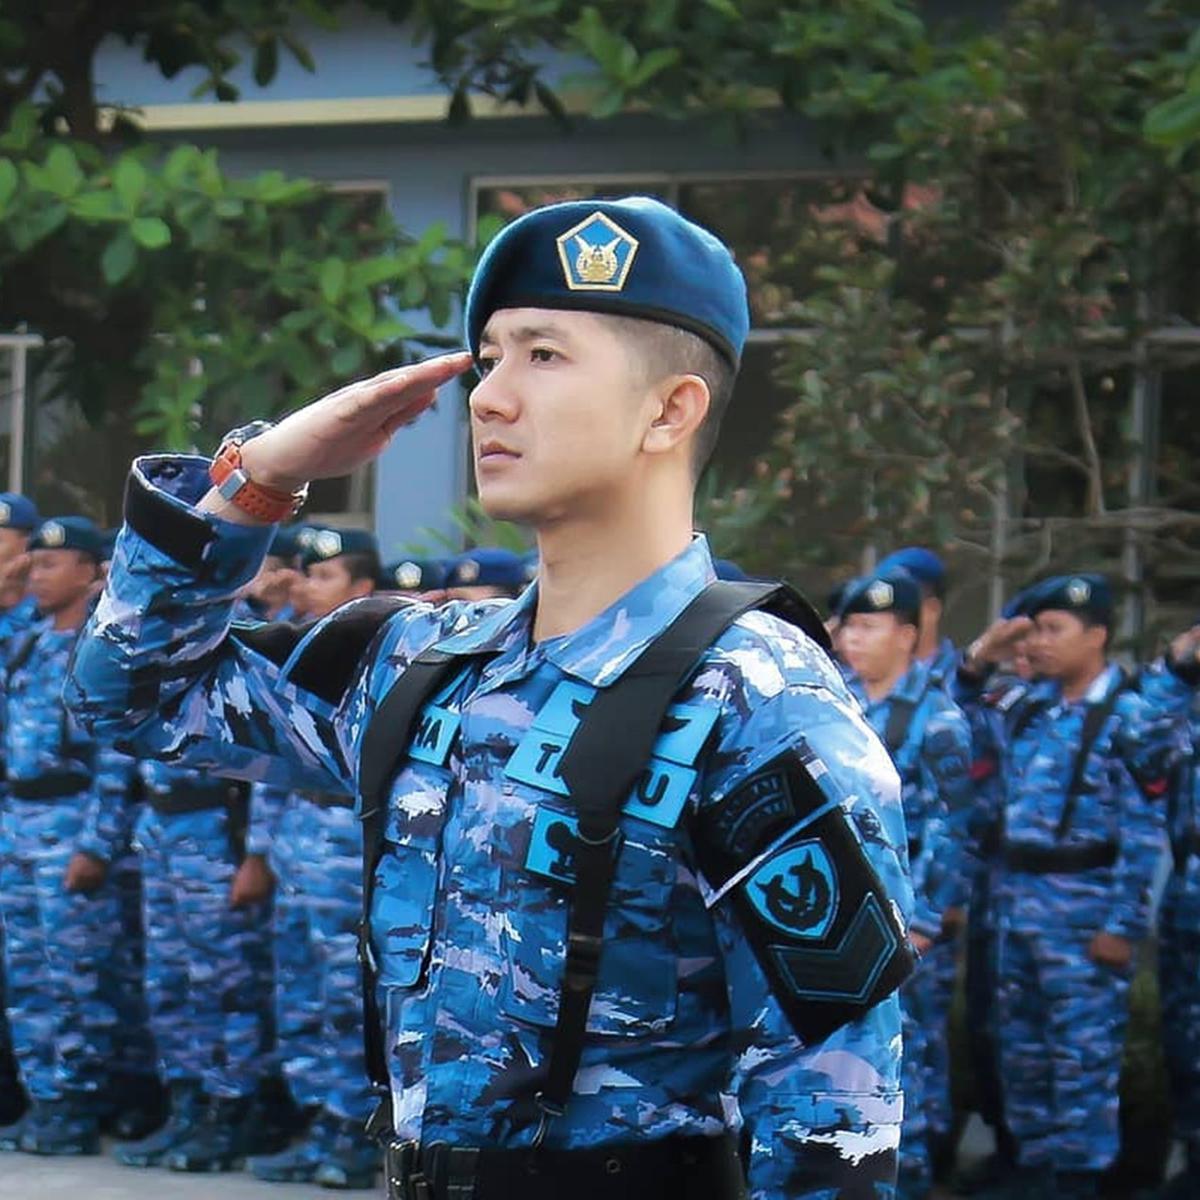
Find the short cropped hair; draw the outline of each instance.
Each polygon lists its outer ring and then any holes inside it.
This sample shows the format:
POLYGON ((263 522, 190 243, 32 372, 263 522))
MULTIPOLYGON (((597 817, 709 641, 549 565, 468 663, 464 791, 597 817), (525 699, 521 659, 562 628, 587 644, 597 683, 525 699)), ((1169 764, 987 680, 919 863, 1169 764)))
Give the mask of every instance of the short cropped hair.
POLYGON ((334 559, 326 561, 336 561, 342 564, 347 572, 351 583, 367 578, 377 583, 381 573, 381 565, 379 557, 376 553, 369 551, 340 554, 334 559))
POLYGON ((707 416, 697 432, 693 460, 694 475, 698 477, 710 458, 717 443, 721 422, 729 405, 736 377, 736 368, 707 340, 680 327, 634 317, 612 316, 608 319, 619 323, 621 337, 633 346, 644 367, 647 382, 655 382, 668 374, 695 375, 704 380, 710 393, 710 403, 707 416))

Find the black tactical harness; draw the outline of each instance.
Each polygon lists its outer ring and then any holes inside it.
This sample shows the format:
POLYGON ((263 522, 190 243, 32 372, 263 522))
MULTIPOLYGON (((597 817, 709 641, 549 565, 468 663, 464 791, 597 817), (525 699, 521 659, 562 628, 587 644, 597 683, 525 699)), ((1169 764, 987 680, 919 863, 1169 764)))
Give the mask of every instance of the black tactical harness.
MULTIPOLYGON (((584 1048, 586 1023, 599 972, 606 912, 620 848, 622 807, 649 759, 668 707, 719 635, 740 616, 757 608, 797 625, 828 651, 828 637, 814 609, 786 585, 715 582, 697 596, 615 683, 596 692, 565 752, 559 770, 578 821, 578 841, 575 851, 576 877, 570 904, 565 963, 547 1073, 535 1100, 541 1114, 539 1142, 551 1120, 566 1110, 584 1048)), ((377 969, 369 942, 369 919, 376 869, 383 853, 389 784, 408 749, 423 704, 477 656, 451 655, 432 649, 419 654, 406 668, 372 715, 361 742, 360 785, 364 839, 363 879, 364 909, 361 937, 367 1066, 373 1081, 386 1087, 388 1077, 376 991, 377 969)), ((862 1006, 847 1004, 820 1024, 823 1030, 847 1023, 895 988, 911 967, 900 933, 881 975, 882 982, 862 1006)))

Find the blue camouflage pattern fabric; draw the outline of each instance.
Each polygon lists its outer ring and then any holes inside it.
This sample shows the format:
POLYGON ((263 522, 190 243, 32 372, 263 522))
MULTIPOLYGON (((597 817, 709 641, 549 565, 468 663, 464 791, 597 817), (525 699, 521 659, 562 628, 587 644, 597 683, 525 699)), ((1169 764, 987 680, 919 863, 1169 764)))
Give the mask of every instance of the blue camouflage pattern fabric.
POLYGON ((145 801, 134 832, 142 870, 146 951, 145 992, 161 1077, 166 1081, 198 1080, 206 1096, 229 1099, 252 1095, 263 1073, 272 1029, 270 1012, 269 905, 253 905, 233 910, 229 903, 231 882, 241 859, 244 817, 229 782, 207 773, 145 760, 137 765, 145 801), (173 799, 177 806, 185 796, 197 806, 210 799, 211 806, 188 811, 166 811, 173 799))
POLYGON ((871 701, 862 682, 856 679, 850 684, 874 730, 887 742, 890 726, 900 705, 910 714, 901 745, 890 747, 900 778, 915 899, 911 928, 935 941, 903 989, 905 1114, 900 1159, 901 1176, 917 1190, 932 1183, 929 1138, 949 1133, 952 1123, 948 1026, 955 977, 956 941, 942 934, 942 917, 948 908, 962 906, 967 888, 968 860, 965 849, 975 802, 969 774, 973 751, 967 719, 926 663, 915 663, 887 697, 871 701))
POLYGON ((1195 689, 1200 677, 1186 677, 1161 660, 1141 675, 1141 692, 1152 705, 1186 723, 1193 759, 1179 772, 1170 793, 1168 823, 1173 862, 1164 890, 1159 913, 1159 978, 1165 1058, 1172 1094, 1172 1109, 1176 1133, 1189 1144, 1191 1159, 1200 1154, 1200 772, 1195 761, 1200 752, 1200 700, 1195 689))
MULTIPOLYGON (((118 541, 110 582, 75 661, 68 699, 85 724, 137 744, 141 751, 299 789, 352 791, 366 719, 408 661, 429 646, 477 658, 440 701, 458 732, 443 745, 416 747, 390 784, 386 842, 370 917, 372 950, 380 966, 396 1132, 402 1137, 462 1145, 529 1146, 537 1123, 531 1094, 547 1057, 564 954, 565 894, 532 872, 535 823, 555 798, 537 785, 537 721, 562 713, 550 700, 564 682, 596 689, 614 681, 714 574, 703 538, 576 633, 532 644, 533 589, 516 602, 406 606, 379 633, 351 689, 336 707, 301 689, 271 661, 228 637, 230 599, 256 571, 272 531, 228 525, 191 508, 209 487, 204 459, 165 458, 135 463, 135 481, 166 521, 204 522, 209 541, 197 567, 126 527, 118 541)), ((808 637, 775 618, 755 613, 739 619, 711 649, 679 698, 713 711, 710 747, 673 798, 674 820, 622 818, 624 838, 608 916, 609 930, 573 1103, 552 1125, 546 1144, 564 1148, 744 1128, 752 1197, 822 1196, 851 1183, 891 1196, 901 1119, 899 1003, 894 994, 817 1045, 802 1044, 769 986, 727 892, 715 895, 697 875, 683 813, 709 810, 766 765, 804 745, 821 788, 849 819, 903 924, 912 906, 896 772, 834 667, 808 637)))
MULTIPOLYGON (((15 637, 28 630, 37 619, 37 608, 31 597, 25 597, 16 605, 0 612, 0 665, 7 659, 8 649, 15 637)), ((15 1069, 15 1062, 12 1057, 12 1041, 6 1013, 7 1007, 4 966, 4 939, 3 920, 0 918, 0 1084, 4 1084, 15 1069)), ((4 804, 3 785, 0 783, 0 809, 4 804)), ((0 841, 0 862, 5 855, 4 844, 0 841)), ((0 776, 4 775, 0 762, 0 776)))
POLYGON ((996 750, 1002 744, 1006 714, 1026 697, 1030 684, 1014 675, 1001 674, 987 681, 986 689, 973 685, 956 672, 950 678, 952 695, 966 716, 971 730, 974 803, 967 833, 968 917, 965 940, 965 968, 964 991, 967 1039, 974 1100, 981 1115, 989 1124, 1000 1125, 1005 1121, 997 1051, 998 919, 996 900, 1003 863, 1000 858, 1004 796, 996 750))
POLYGON ((294 1099, 302 1106, 319 1105, 343 1120, 366 1120, 379 1099, 368 1082, 363 1049, 359 928, 362 915, 362 836, 356 813, 344 798, 291 791, 284 800, 267 856, 276 879, 274 946, 276 986, 275 995, 278 1059, 294 1099))
POLYGON ((76 631, 55 631, 47 620, 25 635, 32 642, 13 649, 4 678, 4 740, 8 793, 0 824, 4 853, 0 866, 0 896, 6 933, 7 1010, 21 1076, 29 1095, 36 1101, 66 1099, 101 1107, 112 1075, 152 1075, 153 1059, 141 989, 142 960, 139 877, 130 847, 132 760, 80 731, 64 709, 61 694, 76 631), (71 857, 82 850, 108 863, 106 882, 91 894, 67 893, 62 884, 71 857), (52 799, 16 799, 12 793, 24 784, 57 774, 77 780, 74 790, 52 799))
POLYGON ((1108 666, 1080 702, 1066 702, 1057 683, 1042 680, 991 730, 1000 743, 992 747, 1003 791, 1004 857, 1026 848, 1050 852, 1066 848, 1114 846, 1114 864, 1069 872, 1039 873, 1002 866, 997 883, 998 957, 998 1046, 1008 1122, 1023 1164, 1061 1171, 1101 1171, 1111 1164, 1118 1151, 1118 1081, 1128 1014, 1129 974, 1093 962, 1088 951, 1093 936, 1101 930, 1139 943, 1149 931, 1151 884, 1165 849, 1164 776, 1168 762, 1184 753, 1175 722, 1165 718, 1132 689, 1121 691, 1092 748, 1068 829, 1059 830, 1088 705, 1100 704, 1124 683, 1118 667, 1108 666))

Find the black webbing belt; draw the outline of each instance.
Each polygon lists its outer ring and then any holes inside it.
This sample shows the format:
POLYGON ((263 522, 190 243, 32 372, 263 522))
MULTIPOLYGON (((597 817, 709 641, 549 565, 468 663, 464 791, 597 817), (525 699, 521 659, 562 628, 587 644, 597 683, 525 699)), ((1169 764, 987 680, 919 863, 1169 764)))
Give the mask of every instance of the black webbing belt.
POLYGON ((87 773, 67 771, 47 772, 32 779, 8 779, 7 784, 7 792, 9 797, 16 800, 33 801, 56 800, 75 796, 91 787, 91 775, 87 773))
MULTIPOLYGON (((583 1051, 587 1018, 599 970, 605 915, 619 851, 620 811, 649 759, 668 706, 718 635, 743 613, 758 608, 777 607, 825 647, 829 642, 815 612, 789 588, 776 584, 718 582, 699 594, 613 685, 598 691, 563 755, 560 770, 578 819, 575 884, 568 925, 566 959, 546 1081, 535 1099, 542 1113, 539 1140, 553 1117, 565 1112, 583 1051)), ((387 1073, 375 989, 376 968, 369 943, 369 921, 374 873, 382 851, 386 812, 386 786, 411 739, 415 719, 426 699, 470 661, 429 650, 412 661, 372 717, 363 738, 360 771, 364 833, 364 918, 360 940, 364 975, 365 1032, 368 1070, 375 1082, 386 1085, 387 1073)))
POLYGON ((1119 844, 1115 841, 1068 846, 1014 843, 1004 847, 1003 862, 1011 871, 1034 874, 1074 874, 1114 866, 1119 854, 1119 844))
POLYGON ((146 803, 157 813, 164 815, 178 815, 230 807, 239 802, 242 791, 236 786, 225 785, 220 787, 172 787, 169 791, 159 792, 149 789, 145 792, 146 803))

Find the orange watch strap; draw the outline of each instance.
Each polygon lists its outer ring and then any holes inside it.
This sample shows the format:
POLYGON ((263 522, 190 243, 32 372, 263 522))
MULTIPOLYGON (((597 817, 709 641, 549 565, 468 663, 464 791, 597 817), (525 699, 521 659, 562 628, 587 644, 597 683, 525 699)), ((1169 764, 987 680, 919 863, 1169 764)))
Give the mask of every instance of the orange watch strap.
POLYGON ((279 523, 295 512, 302 497, 255 483, 244 473, 239 445, 228 441, 219 450, 210 467, 210 480, 224 498, 255 519, 268 523, 279 523))

